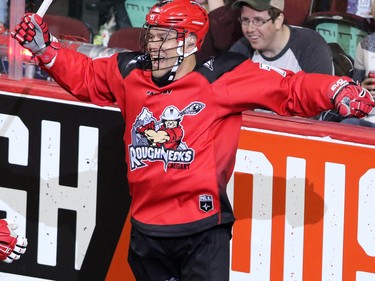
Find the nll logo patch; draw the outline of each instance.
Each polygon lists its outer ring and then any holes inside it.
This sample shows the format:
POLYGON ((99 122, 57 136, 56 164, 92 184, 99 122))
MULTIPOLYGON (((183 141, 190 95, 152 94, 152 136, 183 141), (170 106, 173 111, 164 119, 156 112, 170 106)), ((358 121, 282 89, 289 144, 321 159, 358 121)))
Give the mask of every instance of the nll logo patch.
POLYGON ((211 195, 200 195, 199 198, 199 206, 200 210, 201 210, 207 213, 208 212, 214 209, 213 198, 213 196, 211 195))

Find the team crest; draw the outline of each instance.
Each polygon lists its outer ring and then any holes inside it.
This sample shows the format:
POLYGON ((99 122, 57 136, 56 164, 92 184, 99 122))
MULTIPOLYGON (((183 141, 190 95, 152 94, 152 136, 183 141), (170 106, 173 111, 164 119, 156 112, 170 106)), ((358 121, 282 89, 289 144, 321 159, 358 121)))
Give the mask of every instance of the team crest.
POLYGON ((213 196, 211 195, 200 195, 199 198, 199 207, 202 211, 207 213, 208 212, 214 209, 213 198, 213 196))
POLYGON ((133 170, 147 166, 147 162, 151 162, 160 161, 164 163, 165 171, 169 167, 177 169, 184 169, 194 161, 195 154, 194 150, 189 148, 184 141, 184 130, 182 124, 183 118, 188 115, 196 115, 206 106, 202 103, 198 102, 193 102, 185 108, 181 110, 172 105, 165 108, 159 119, 155 118, 148 108, 143 108, 141 112, 137 117, 133 125, 132 132, 132 144, 129 145, 130 169, 133 170))

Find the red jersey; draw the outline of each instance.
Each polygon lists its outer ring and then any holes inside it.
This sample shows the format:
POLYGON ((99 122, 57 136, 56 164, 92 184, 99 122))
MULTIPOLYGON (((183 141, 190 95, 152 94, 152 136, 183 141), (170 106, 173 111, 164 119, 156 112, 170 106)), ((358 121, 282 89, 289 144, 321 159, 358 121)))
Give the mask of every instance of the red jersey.
MULTIPOLYGON (((119 53, 110 57, 91 59, 84 55, 71 50, 61 48, 52 67, 46 71, 64 88, 79 99, 99 105, 109 105, 116 102, 121 110, 125 123, 124 141, 126 149, 127 176, 132 199, 131 208, 132 225, 142 232, 157 236, 181 236, 196 233, 218 224, 233 223, 234 217, 231 206, 226 194, 226 186, 233 172, 242 118, 241 112, 248 109, 265 108, 282 115, 315 116, 322 111, 332 109, 332 104, 327 95, 330 85, 338 81, 339 77, 317 74, 293 73, 253 62, 239 54, 229 53, 208 61, 180 79, 164 86, 159 86, 154 83, 150 72, 143 69, 143 55, 136 53, 119 53), (158 132, 162 127, 161 117, 167 108, 172 108, 170 114, 180 116, 179 127, 182 131, 178 146, 172 149, 162 145, 152 145, 148 137, 137 132, 137 128, 154 121, 155 126, 154 131, 158 132)), ((163 138, 152 137, 152 143, 163 142, 163 138)))

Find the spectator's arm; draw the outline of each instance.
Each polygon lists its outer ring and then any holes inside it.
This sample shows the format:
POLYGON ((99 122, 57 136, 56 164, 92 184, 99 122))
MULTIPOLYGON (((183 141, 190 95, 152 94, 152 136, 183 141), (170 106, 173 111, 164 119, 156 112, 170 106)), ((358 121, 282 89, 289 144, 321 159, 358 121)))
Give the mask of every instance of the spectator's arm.
POLYGON ((208 8, 208 12, 210 12, 216 9, 224 6, 224 0, 207 0, 208 8))
POLYGON ((360 41, 357 45, 356 51, 354 59, 354 61, 353 80, 357 81, 363 84, 361 85, 368 89, 367 85, 372 83, 371 78, 366 81, 366 70, 365 59, 364 50, 361 45, 360 41))
POLYGON ((216 4, 209 4, 213 6, 211 6, 209 8, 211 12, 209 12, 210 27, 210 32, 213 42, 214 47, 218 50, 225 51, 229 49, 232 44, 242 37, 242 32, 240 24, 237 20, 240 14, 240 9, 231 9, 231 2, 225 5, 223 4, 223 0, 208 0, 208 2, 215 2, 216 4), (215 5, 216 9, 210 9, 215 5), (221 6, 220 7, 219 2, 222 2, 221 6))

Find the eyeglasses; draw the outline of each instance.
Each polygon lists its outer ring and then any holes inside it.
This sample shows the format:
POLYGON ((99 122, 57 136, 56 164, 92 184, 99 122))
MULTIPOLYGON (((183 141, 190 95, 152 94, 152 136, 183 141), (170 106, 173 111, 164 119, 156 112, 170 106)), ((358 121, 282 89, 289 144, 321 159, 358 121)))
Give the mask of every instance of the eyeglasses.
POLYGON ((247 27, 252 23, 256 26, 261 26, 263 25, 273 19, 272 18, 272 17, 266 20, 258 18, 252 19, 254 20, 246 19, 248 18, 243 19, 240 17, 239 16, 238 20, 242 25, 247 27))

